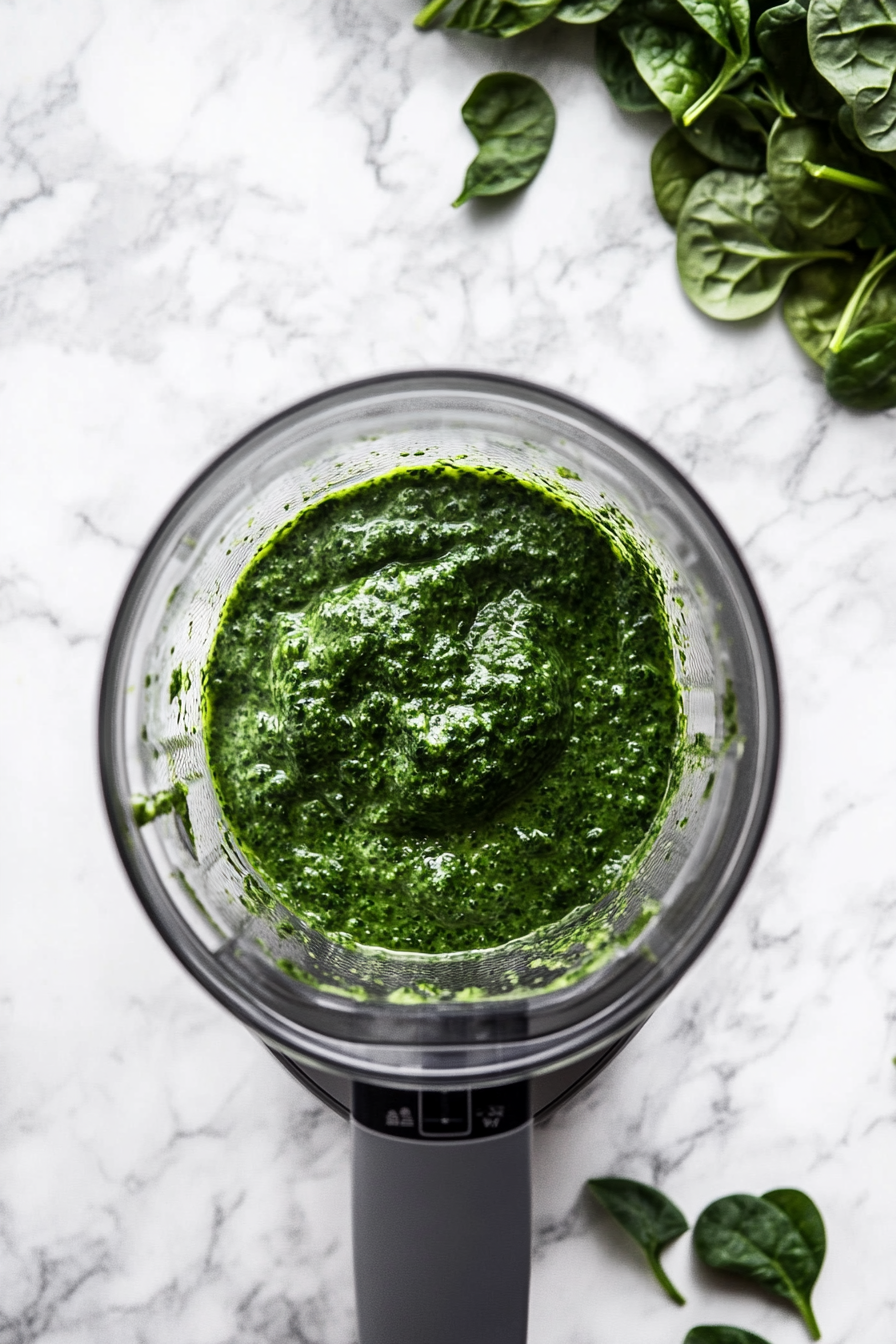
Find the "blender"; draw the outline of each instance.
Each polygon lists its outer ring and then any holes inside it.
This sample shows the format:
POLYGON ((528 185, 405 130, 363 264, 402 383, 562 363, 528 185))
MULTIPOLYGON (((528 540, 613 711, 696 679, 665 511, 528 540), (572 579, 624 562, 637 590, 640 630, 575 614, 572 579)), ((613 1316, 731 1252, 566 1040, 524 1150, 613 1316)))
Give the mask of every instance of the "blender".
POLYGON ((773 650, 759 600, 732 542, 694 489, 661 455, 596 411, 562 394, 499 375, 426 371, 373 378, 312 397, 255 429, 212 463, 173 506, 138 562, 112 630, 101 691, 100 760, 106 805, 123 864, 150 918, 183 965, 317 1096, 351 1119, 354 1269, 360 1344, 525 1344, 531 1227, 530 1165, 532 1124, 593 1076, 630 1039, 711 938, 749 872, 770 810, 779 748, 779 697, 773 650), (611 508, 661 574, 682 702, 679 765, 666 806, 635 870, 608 897, 502 946, 437 956, 367 947, 330 937, 286 909, 231 836, 214 790, 203 738, 202 676, 225 601, 247 565, 293 511, 397 468, 448 460, 558 485, 583 509, 611 508))

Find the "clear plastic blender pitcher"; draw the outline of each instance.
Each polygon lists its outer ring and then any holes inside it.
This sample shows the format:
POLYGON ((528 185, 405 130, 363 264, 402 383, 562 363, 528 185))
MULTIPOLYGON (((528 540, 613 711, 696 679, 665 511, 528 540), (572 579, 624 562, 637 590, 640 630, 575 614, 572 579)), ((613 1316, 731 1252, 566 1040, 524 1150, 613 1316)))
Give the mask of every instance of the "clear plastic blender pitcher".
POLYGON ((529 1293, 531 1082, 606 1057, 642 1023, 711 938, 748 873, 766 823, 774 787, 779 741, 779 701, 773 652, 760 604, 738 553, 706 505, 673 467, 644 443, 574 399, 508 378, 467 373, 422 372, 371 379, 313 397, 258 428, 220 457, 186 490, 150 542, 128 586, 111 636, 101 696, 101 767, 108 811, 125 868, 151 919, 183 964, 219 1001, 296 1068, 352 1086, 355 1274, 361 1344, 524 1344, 529 1293), (680 777, 659 828, 623 889, 502 947, 434 956, 355 946, 312 928, 284 908, 229 835, 211 779, 203 738, 201 678, 224 603, 244 568, 294 509, 410 460, 419 465, 449 459, 507 469, 530 480, 558 481, 588 508, 613 505, 662 574, 683 705, 680 777))

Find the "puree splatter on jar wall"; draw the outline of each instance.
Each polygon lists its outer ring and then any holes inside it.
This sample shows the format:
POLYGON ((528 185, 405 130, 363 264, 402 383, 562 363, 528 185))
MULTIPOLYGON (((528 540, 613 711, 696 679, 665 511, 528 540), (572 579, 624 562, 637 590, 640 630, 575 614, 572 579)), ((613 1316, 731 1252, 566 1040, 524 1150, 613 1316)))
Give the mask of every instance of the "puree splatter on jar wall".
POLYGON ((224 817, 239 847, 286 908, 334 938, 397 950, 442 953, 496 946, 544 926, 620 887, 660 820, 681 737, 681 705, 661 579, 653 562, 635 545, 621 546, 607 514, 506 471, 438 464, 400 469, 335 493, 306 509, 275 533, 243 572, 225 605, 203 677, 203 717, 208 758, 224 817))

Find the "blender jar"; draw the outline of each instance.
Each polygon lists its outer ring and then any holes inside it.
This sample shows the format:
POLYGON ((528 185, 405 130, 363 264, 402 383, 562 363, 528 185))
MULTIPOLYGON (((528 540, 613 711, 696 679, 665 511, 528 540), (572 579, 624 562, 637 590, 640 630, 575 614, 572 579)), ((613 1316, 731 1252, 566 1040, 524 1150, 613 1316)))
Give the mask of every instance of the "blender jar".
POLYGON ((404 1335, 418 1344, 523 1344, 528 1276, 529 1079, 610 1050, 635 1030, 704 947, 729 908, 755 856, 772 800, 779 742, 779 703, 773 651, 759 601, 737 552, 706 505, 670 464, 640 440, 571 398, 508 378, 467 373, 420 372, 372 379, 313 397, 256 429, 219 458, 186 490, 150 542, 128 587, 111 637, 101 695, 101 769, 108 810, 123 863, 151 919, 181 961, 219 1001, 284 1057, 353 1080, 355 1266, 362 1344, 391 1344, 404 1335), (323 933, 285 909, 230 836, 212 782, 203 739, 202 675, 225 601, 252 557, 297 509, 398 467, 447 461, 496 468, 564 492, 586 509, 608 508, 661 574, 682 699, 682 737, 673 795, 622 889, 510 944, 466 953, 427 955, 358 946, 323 933))

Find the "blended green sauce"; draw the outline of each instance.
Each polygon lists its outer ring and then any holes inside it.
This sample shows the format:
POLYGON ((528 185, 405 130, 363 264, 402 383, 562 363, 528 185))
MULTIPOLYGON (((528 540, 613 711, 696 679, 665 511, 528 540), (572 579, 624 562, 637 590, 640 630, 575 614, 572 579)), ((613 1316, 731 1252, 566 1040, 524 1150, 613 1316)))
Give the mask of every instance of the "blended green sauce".
POLYGON ((333 937, 393 949, 439 954, 498 945, 550 923, 620 887, 661 812, 680 738, 680 697, 658 572, 630 539, 622 541, 611 511, 591 515, 558 485, 556 494, 504 472, 445 465, 401 469, 330 496, 301 512, 272 538, 244 571, 225 606, 204 675, 203 701, 206 747, 216 789, 233 838, 285 907, 333 937))

